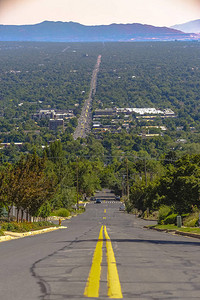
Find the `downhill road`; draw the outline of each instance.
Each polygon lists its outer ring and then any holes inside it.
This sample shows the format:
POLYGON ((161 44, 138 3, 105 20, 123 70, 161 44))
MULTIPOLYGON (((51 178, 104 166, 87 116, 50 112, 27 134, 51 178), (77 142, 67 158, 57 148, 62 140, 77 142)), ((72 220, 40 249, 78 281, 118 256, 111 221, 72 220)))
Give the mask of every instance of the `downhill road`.
POLYGON ((78 137, 82 138, 86 137, 86 136, 90 130, 90 124, 92 120, 91 110, 92 106, 92 101, 94 96, 96 92, 96 88, 97 76, 98 74, 101 61, 101 55, 99 55, 94 69, 92 75, 92 79, 91 79, 89 95, 87 99, 85 101, 84 105, 82 109, 81 114, 78 120, 78 125, 75 131, 73 136, 75 141, 78 137))
POLYGON ((183 237, 149 230, 142 227, 149 222, 140 220, 133 216, 119 211, 120 202, 106 201, 100 204, 92 203, 88 204, 85 213, 62 223, 69 228, 41 235, 0 243, 0 300, 34 300, 38 299, 47 300, 76 299, 85 299, 89 298, 98 299, 135 299, 139 300, 182 299, 188 300, 200 298, 200 257, 199 253, 200 247, 200 241, 196 239, 183 237))

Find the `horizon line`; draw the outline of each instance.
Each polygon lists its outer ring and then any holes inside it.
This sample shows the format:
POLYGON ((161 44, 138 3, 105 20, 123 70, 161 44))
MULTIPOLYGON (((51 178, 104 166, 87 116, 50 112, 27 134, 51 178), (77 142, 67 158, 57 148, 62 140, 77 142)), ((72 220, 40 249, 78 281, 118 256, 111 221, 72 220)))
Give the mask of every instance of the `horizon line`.
POLYGON ((83 26, 93 27, 94 26, 102 26, 119 25, 126 25, 137 24, 150 26, 164 28, 162 27, 170 28, 174 26, 176 26, 191 22, 200 20, 200 19, 194 19, 196 20, 187 21, 183 23, 170 25, 171 26, 163 25, 154 25, 146 23, 132 22, 134 23, 127 22, 129 23, 121 23, 123 22, 117 23, 115 22, 107 24, 83 24, 77 21, 71 21, 73 20, 68 21, 54 20, 45 20, 34 23, 18 24, 0 24, 0 25, 5 26, 26 26, 37 25, 46 22, 63 23, 74 23, 79 24, 83 26))

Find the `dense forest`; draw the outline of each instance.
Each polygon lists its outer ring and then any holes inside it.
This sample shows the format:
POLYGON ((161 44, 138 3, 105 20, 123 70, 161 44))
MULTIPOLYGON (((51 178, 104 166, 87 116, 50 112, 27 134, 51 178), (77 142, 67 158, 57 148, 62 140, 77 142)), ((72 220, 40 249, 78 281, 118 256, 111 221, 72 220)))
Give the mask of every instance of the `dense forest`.
POLYGON ((200 64, 199 51, 200 47, 199 43, 194 43, 171 42, 161 43, 158 42, 154 43, 125 43, 121 44, 117 43, 109 44, 105 44, 102 59, 102 63, 98 79, 98 88, 96 98, 101 101, 104 107, 113 107, 113 105, 119 107, 147 107, 172 108, 179 113, 179 109, 188 118, 188 113, 193 120, 198 119, 200 76, 200 64))

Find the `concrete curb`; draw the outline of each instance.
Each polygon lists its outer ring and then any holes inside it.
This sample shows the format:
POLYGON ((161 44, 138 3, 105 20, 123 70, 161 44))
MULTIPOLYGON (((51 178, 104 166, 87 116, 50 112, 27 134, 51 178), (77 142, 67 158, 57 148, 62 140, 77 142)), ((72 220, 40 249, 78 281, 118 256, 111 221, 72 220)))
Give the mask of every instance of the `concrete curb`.
POLYGON ((17 237, 5 236, 1 236, 0 238, 0 242, 11 241, 9 240, 17 239, 17 237))
POLYGON ((181 235, 183 236, 196 238, 200 239, 200 234, 185 232, 180 231, 178 230, 162 229, 152 227, 144 226, 144 228, 151 229, 156 231, 168 233, 172 233, 177 235, 181 235))
POLYGON ((35 231, 21 233, 5 231, 5 236, 1 236, 0 238, 0 242, 8 241, 11 240, 25 237, 30 236, 32 236, 49 232, 54 231, 60 229, 65 229, 68 227, 64 226, 59 226, 61 227, 51 227, 35 231))
POLYGON ((178 230, 174 233, 176 234, 184 236, 196 238, 200 239, 200 235, 195 233, 190 233, 179 231, 178 230))

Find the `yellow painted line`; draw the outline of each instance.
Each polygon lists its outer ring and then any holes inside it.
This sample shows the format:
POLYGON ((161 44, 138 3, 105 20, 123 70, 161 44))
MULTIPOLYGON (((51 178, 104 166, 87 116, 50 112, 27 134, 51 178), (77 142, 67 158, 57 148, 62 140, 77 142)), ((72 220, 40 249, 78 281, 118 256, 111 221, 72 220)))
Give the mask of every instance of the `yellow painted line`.
POLYGON ((106 219, 106 217, 103 217, 103 219, 106 219))
POLYGON ((110 238, 107 232, 106 226, 104 226, 104 232, 106 240, 107 256, 107 261, 108 269, 107 276, 108 292, 108 296, 109 298, 122 299, 123 297, 121 289, 121 285, 120 282, 117 268, 116 263, 115 257, 110 238))
POLYGON ((106 213, 106 209, 104 209, 104 213, 106 213))
POLYGON ((103 226, 102 226, 100 231, 98 241, 94 252, 92 264, 85 289, 84 294, 85 297, 99 297, 99 288, 100 284, 101 268, 102 256, 103 236, 103 226))

